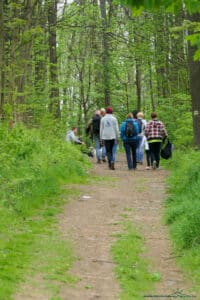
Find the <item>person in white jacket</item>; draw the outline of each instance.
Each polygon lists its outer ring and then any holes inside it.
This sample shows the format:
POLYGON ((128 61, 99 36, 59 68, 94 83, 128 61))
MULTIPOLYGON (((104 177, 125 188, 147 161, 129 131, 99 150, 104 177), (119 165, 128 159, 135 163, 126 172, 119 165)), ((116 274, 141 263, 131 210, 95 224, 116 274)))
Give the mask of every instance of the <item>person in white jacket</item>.
POLYGON ((113 148, 116 142, 118 143, 119 137, 119 129, 118 122, 115 116, 113 116, 113 111, 112 107, 107 107, 106 110, 106 115, 101 119, 100 128, 100 139, 104 144, 105 145, 108 162, 108 165, 111 170, 113 170, 115 169, 113 156, 113 148))

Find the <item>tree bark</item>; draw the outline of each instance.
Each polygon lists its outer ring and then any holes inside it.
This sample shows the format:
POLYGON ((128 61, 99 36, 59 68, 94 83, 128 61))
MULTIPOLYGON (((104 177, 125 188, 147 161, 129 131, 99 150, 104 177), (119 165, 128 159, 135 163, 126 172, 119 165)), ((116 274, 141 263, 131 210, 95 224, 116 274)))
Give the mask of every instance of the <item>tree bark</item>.
MULTIPOLYGON (((197 149, 200 150, 200 61, 194 61, 194 54, 197 49, 196 47, 192 46, 189 43, 189 53, 188 57, 189 61, 190 81, 190 86, 192 101, 192 112, 193 120, 194 140, 194 144, 197 149)), ((190 18, 191 21, 196 22, 200 22, 200 13, 195 13, 197 14, 193 14, 190 18)))
POLYGON ((49 49, 50 71, 50 102, 49 109, 52 114, 57 118, 61 117, 60 105, 59 96, 58 79, 57 58, 57 37, 56 33, 57 17, 57 0, 50 0, 48 10, 48 14, 49 36, 49 49))
POLYGON ((102 31, 103 37, 103 53, 102 57, 103 71, 103 76, 104 94, 104 98, 105 106, 109 106, 111 101, 110 100, 110 81, 109 62, 109 38, 107 30, 108 29, 107 22, 106 5, 106 1, 104 0, 100 0, 100 6, 102 22, 103 33, 102 31))
POLYGON ((141 109, 141 72, 139 63, 136 59, 136 86, 137 102, 137 110, 140 111, 141 109))
POLYGON ((2 0, 0 3, 0 29, 1 27, 0 34, 0 72, 0 118, 2 118, 3 111, 4 97, 5 79, 5 43, 4 20, 4 1, 2 0))

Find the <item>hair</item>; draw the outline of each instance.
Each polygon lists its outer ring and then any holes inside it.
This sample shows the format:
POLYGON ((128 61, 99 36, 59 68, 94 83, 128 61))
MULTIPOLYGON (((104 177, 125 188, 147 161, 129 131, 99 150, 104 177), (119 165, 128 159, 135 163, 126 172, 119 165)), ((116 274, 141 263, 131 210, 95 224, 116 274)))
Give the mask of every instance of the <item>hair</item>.
POLYGON ((143 112, 138 112, 137 114, 137 118, 143 118, 144 116, 143 112))
POLYGON ((100 111, 101 110, 97 109, 94 111, 94 115, 100 115, 100 111))
POLYGON ((136 119, 137 117, 138 110, 134 110, 132 113, 134 118, 136 119))
POLYGON ((157 118, 157 113, 156 112, 152 112, 151 115, 151 117, 152 119, 157 118))
POLYGON ((127 119, 130 118, 132 119, 133 118, 133 114, 129 112, 127 115, 127 119))
POLYGON ((107 115, 108 114, 112 114, 113 112, 113 111, 112 107, 107 107, 106 110, 107 115))

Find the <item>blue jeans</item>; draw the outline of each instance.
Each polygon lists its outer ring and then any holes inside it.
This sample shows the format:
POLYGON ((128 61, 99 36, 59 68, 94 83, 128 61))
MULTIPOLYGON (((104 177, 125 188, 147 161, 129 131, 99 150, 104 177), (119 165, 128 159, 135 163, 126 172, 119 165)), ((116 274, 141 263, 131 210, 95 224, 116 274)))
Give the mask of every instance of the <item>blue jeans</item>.
POLYGON ((100 150, 101 148, 100 143, 100 139, 98 135, 94 135, 93 137, 95 144, 96 154, 97 160, 100 160, 101 158, 101 154, 100 150))
POLYGON ((130 169, 136 169, 136 164, 137 166, 136 159, 136 154, 137 140, 133 140, 129 141, 124 141, 124 143, 123 143, 126 154, 127 162, 129 170, 130 169))
POLYGON ((116 154, 118 146, 117 140, 115 140, 112 150, 112 161, 115 162, 116 160, 116 154))
POLYGON ((143 147, 141 147, 143 139, 143 136, 138 136, 137 140, 138 142, 136 150, 136 158, 137 162, 143 162, 144 151, 143 147))
POLYGON ((105 158, 106 156, 106 151, 105 144, 102 148, 102 158, 105 158))

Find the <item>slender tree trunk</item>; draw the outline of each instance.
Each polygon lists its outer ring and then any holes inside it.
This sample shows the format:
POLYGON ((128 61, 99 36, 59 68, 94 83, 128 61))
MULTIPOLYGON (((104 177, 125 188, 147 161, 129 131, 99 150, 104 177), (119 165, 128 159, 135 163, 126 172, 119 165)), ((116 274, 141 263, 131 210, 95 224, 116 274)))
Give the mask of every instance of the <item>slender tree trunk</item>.
POLYGON ((0 1, 0 40, 0 118, 2 118, 3 111, 4 97, 5 79, 5 40, 4 21, 4 0, 0 1))
POLYGON ((57 37, 56 33, 57 17, 57 0, 50 0, 48 10, 48 14, 49 34, 49 45, 50 65, 50 102, 49 109, 52 114, 57 118, 61 117, 60 107, 59 94, 58 82, 57 51, 57 40, 56 42, 57 37))
POLYGON ((108 29, 107 22, 106 5, 106 1, 104 0, 100 0, 100 6, 102 22, 103 32, 103 55, 102 59, 103 69, 103 78, 104 92, 104 96, 105 106, 109 106, 111 101, 110 100, 110 81, 109 62, 109 38, 107 30, 108 29))
POLYGON ((141 108, 141 72, 139 63, 136 59, 136 86, 137 102, 137 110, 139 110, 140 112, 141 108))
MULTIPOLYGON (((189 60, 190 80, 190 86, 192 101, 192 112, 193 120, 194 140, 194 144, 196 148, 200 150, 200 61, 194 61, 193 57, 196 50, 197 50, 196 47, 192 46, 189 43, 189 56, 188 54, 189 60)), ((191 16, 190 20, 194 22, 200 22, 200 14, 198 13, 191 16)))
POLYGON ((150 60, 148 64, 149 66, 149 81, 150 93, 151 103, 152 111, 156 111, 155 110, 154 95, 153 90, 152 73, 152 70, 151 63, 150 60))

